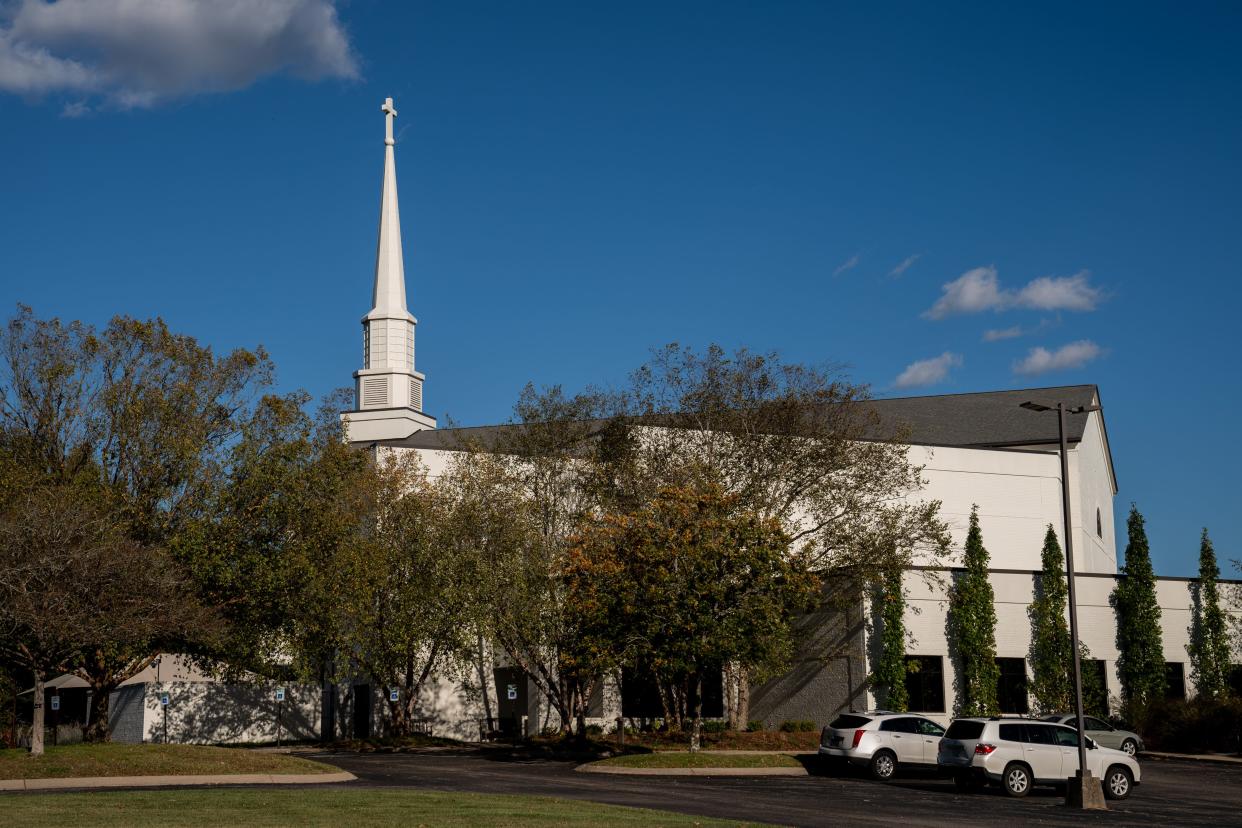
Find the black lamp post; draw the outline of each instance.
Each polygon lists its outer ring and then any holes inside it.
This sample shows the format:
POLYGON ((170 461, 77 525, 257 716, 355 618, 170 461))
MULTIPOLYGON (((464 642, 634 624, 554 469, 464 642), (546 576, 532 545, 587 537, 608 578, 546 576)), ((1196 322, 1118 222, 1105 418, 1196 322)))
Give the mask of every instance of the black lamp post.
POLYGON ((1020 404, 1022 408, 1037 412, 1057 411, 1058 417, 1063 519, 1068 593, 1070 636, 1073 664, 1073 681, 1079 764, 1078 790, 1067 787, 1069 803, 1081 807, 1105 807, 1098 781, 1086 782, 1090 776, 1086 761, 1086 737, 1085 733, 1078 628, 1070 496, 1069 492, 1066 423, 1066 414, 1085 414, 1102 409, 1099 405, 1068 407, 1063 402, 1047 405, 1030 401, 1020 404), (1089 783, 1092 787, 1091 792, 1086 791, 1089 783))

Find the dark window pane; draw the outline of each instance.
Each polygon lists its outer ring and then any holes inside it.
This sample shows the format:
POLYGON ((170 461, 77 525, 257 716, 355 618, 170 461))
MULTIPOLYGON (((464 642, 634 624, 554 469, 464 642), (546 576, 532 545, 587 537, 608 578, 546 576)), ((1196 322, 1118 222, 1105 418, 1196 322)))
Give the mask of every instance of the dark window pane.
POLYGON ((1084 725, 1086 730, 1090 730, 1107 731, 1112 729, 1110 725, 1098 719, 1091 717, 1084 717, 1084 725))
POLYGON ((924 735, 935 736, 943 736, 945 733, 945 729, 939 725, 929 720, 923 719, 917 719, 918 731, 924 735))
POLYGON ((1027 677, 1025 660, 1020 658, 998 658, 996 661, 1000 671, 997 687, 999 708, 1002 713, 1012 713, 1025 714, 1029 712, 1029 698, 1027 690, 1027 677))
POLYGON ((1235 696, 1242 696, 1242 665, 1233 665, 1230 672, 1230 685, 1235 696))
POLYGON ((834 729, 851 729, 861 727, 869 723, 871 719, 867 717, 850 714, 841 714, 828 725, 834 729))
POLYGON ((999 728, 1000 739, 1007 741, 1018 742, 1025 742, 1024 726, 1020 724, 1001 724, 999 728))
POLYGON ((1166 672, 1166 698, 1173 700, 1182 700, 1186 698, 1184 667, 1182 662, 1171 662, 1165 664, 1166 672))
POLYGON ((1097 659, 1090 659, 1082 662, 1083 691, 1084 711, 1105 718, 1109 713, 1107 672, 1105 661, 1097 659))
POLYGON ((1026 724, 1027 738, 1029 742, 1034 744, 1051 745, 1057 743, 1057 737, 1055 731, 1061 729, 1051 725, 1037 724, 1026 724))
POLYGON ((1055 730, 1055 736, 1059 745, 1066 746, 1077 747, 1078 743, 1078 736, 1077 731, 1062 727, 1057 727, 1055 730))
POLYGON ((958 720, 952 722, 946 734, 946 738, 962 740, 963 739, 978 739, 982 733, 984 726, 983 722, 964 720, 958 720))
MULTIPOLYGON (((631 718, 662 718, 665 714, 655 680, 648 670, 625 668, 622 672, 621 693, 622 715, 631 718)), ((723 682, 721 669, 707 669, 703 675, 702 685, 703 689, 702 714, 705 718, 719 718, 723 716, 723 682)), ((688 710, 693 710, 695 699, 691 696, 687 703, 688 710)), ((690 687, 696 683, 691 679, 690 687)))
POLYGON ((921 712, 945 712, 945 700, 943 666, 943 658, 939 656, 917 656, 906 656, 906 685, 909 710, 921 712))
POLYGON ((880 726, 880 731, 904 733, 914 733, 916 723, 914 719, 909 717, 902 717, 883 721, 880 726))

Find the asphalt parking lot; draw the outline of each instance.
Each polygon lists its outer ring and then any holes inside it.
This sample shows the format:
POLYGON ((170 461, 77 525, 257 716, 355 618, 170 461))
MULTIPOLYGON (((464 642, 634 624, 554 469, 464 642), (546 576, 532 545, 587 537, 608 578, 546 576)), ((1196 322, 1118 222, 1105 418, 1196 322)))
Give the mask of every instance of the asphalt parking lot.
POLYGON ((855 774, 754 778, 726 777, 635 777, 577 773, 571 762, 479 755, 407 754, 317 754, 312 757, 339 766, 359 777, 350 786, 412 787, 454 791, 555 796, 757 822, 805 826, 832 824, 929 826, 1001 824, 1046 825, 1242 826, 1242 766, 1159 760, 1142 761, 1143 781, 1128 801, 1111 803, 1108 813, 1068 811, 1055 791, 1038 789, 1024 799, 1010 799, 997 789, 971 794, 957 793, 950 781, 928 776, 904 778, 880 784, 855 774))

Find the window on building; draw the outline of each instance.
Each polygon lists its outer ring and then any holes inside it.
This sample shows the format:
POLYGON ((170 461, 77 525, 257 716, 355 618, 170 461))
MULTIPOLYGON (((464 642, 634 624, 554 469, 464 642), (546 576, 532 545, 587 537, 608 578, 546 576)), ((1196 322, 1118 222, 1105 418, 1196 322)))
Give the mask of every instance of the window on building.
POLYGON ((939 656, 916 656, 905 656, 906 670, 906 685, 908 700, 908 710, 930 713, 945 712, 945 700, 943 666, 943 658, 939 656))
POLYGON ((1097 507, 1096 514, 1096 520, 1097 536, 1101 538, 1103 537, 1102 528, 1102 518, 1101 511, 1099 507, 1097 507))
POLYGON ((997 687, 997 692, 999 707, 1002 713, 1028 714, 1029 708, 1028 680, 1024 658, 997 658, 996 661, 1000 671, 997 687))
POLYGON ((1170 662, 1165 664, 1166 676, 1166 698, 1172 700, 1184 700, 1186 696, 1184 664, 1180 662, 1170 662))
POLYGON ((1083 679, 1084 708, 1087 713, 1106 718, 1109 714, 1109 695, 1106 664, 1105 660, 1089 659, 1081 663, 1083 679))
POLYGON ((1242 697, 1242 665, 1233 665, 1230 672, 1230 685, 1235 696, 1242 697))

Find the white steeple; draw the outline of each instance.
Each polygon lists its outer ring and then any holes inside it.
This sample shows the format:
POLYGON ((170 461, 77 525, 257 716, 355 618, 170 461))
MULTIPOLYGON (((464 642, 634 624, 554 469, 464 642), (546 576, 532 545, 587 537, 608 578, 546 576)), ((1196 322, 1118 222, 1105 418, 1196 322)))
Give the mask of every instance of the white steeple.
POLYGON ((372 309, 362 318, 364 345, 363 368, 355 373, 355 410, 346 413, 349 441, 358 442, 404 438, 417 431, 435 427, 435 420, 422 413, 422 390, 425 377, 415 370, 415 317, 407 310, 395 165, 393 121, 397 113, 391 98, 387 98, 381 108, 385 115, 385 155, 376 261, 372 295, 372 309))

